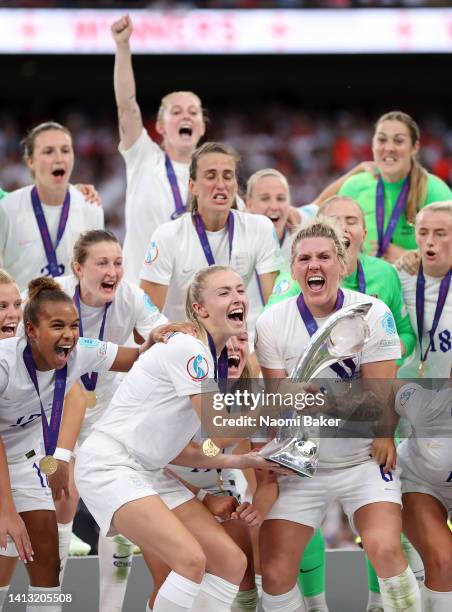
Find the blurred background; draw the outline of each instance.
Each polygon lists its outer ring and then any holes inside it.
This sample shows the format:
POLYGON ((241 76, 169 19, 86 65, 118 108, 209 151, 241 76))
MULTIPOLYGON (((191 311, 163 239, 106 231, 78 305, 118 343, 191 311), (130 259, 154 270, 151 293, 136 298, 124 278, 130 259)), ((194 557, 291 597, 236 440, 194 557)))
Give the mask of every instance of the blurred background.
MULTIPOLYGON (((93 183, 102 196, 108 226, 122 238, 124 234, 125 169, 117 150, 118 138, 112 78, 114 53, 108 30, 110 22, 129 10, 135 22, 144 24, 132 40, 138 100, 148 132, 157 140, 154 124, 160 98, 171 90, 194 90, 201 98, 210 118, 207 139, 227 142, 238 150, 243 159, 242 180, 261 167, 275 167, 288 176, 295 205, 308 204, 330 182, 362 160, 371 159, 371 138, 374 121, 381 113, 398 108, 412 115, 421 126, 421 163, 445 181, 452 183, 451 53, 452 49, 452 2, 444 0, 213 0, 167 2, 56 0, 0 2, 0 187, 10 191, 31 182, 22 158, 20 141, 27 130, 42 121, 52 119, 67 125, 74 137, 76 164, 72 182, 93 183), (219 19, 226 34, 215 46, 219 19)), ((328 546, 354 546, 353 538, 340 510, 333 508, 324 527, 328 546)))

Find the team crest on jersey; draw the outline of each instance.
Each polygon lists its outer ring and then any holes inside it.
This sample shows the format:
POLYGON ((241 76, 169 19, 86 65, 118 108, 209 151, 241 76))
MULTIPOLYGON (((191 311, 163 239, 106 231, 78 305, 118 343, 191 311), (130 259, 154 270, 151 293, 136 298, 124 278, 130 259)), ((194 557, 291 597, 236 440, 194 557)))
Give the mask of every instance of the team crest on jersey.
POLYGON ((143 298, 146 309, 153 313, 157 311, 158 311, 158 307, 154 304, 150 297, 146 294, 144 294, 143 298))
POLYGON ((382 328, 388 335, 392 335, 396 334, 396 327, 394 319, 391 313, 386 312, 388 313, 385 313, 381 320, 381 324, 382 328))
POLYGON ((411 397, 413 397, 416 392, 416 388, 414 387, 407 387, 409 388, 404 388, 401 390, 400 399, 400 405, 403 406, 409 401, 411 397))
POLYGON ((156 241, 152 241, 146 253, 145 259, 144 263, 147 265, 151 265, 157 258, 158 256, 158 249, 156 241))
POLYGON ((201 354, 199 354, 190 358, 187 363, 187 369, 188 373, 192 379, 198 381, 203 379, 207 377, 209 370, 208 362, 206 360, 201 354))
POLYGON ((273 294, 276 295, 281 295, 285 293, 289 290, 291 286, 291 282, 287 279, 281 279, 281 280, 277 282, 273 290, 273 294))

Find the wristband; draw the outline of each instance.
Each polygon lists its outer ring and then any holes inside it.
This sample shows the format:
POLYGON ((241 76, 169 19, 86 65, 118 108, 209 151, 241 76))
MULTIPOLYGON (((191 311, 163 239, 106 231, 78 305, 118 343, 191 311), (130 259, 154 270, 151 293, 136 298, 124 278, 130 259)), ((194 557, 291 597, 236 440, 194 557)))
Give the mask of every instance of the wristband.
POLYGON ((203 502, 204 499, 208 493, 209 492, 201 488, 196 494, 196 498, 200 501, 203 502))
POLYGON ((53 456, 55 459, 63 461, 69 463, 73 456, 73 452, 67 449, 59 447, 57 447, 54 452, 53 456))

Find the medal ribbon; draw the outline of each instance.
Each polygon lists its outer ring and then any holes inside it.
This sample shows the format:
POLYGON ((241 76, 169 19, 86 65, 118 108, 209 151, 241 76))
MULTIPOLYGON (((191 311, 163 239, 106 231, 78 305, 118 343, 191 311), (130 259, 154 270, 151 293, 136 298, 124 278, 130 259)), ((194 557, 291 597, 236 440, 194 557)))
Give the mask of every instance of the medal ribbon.
POLYGON ((33 357, 30 345, 27 343, 23 353, 23 360, 29 375, 34 385, 40 402, 43 435, 46 455, 53 455, 56 448, 63 409, 67 374, 67 364, 61 369, 55 371, 54 393, 53 397, 51 413, 50 426, 47 418, 40 395, 35 363, 33 357))
POLYGON ((385 203, 384 188, 383 182, 380 176, 378 178, 376 194, 376 218, 378 238, 378 250, 376 256, 382 257, 389 245, 400 217, 406 205, 410 186, 408 177, 405 179, 391 215, 385 232, 384 230, 384 207, 385 203))
POLYGON ((428 356, 432 343, 447 297, 451 282, 452 268, 441 281, 434 316, 432 327, 430 331, 430 340, 424 354, 422 347, 422 341, 424 322, 425 285, 425 278, 423 272, 423 267, 421 262, 417 278, 416 289, 416 314, 418 335, 421 357, 421 363, 425 362, 428 356))
MULTIPOLYGON (((98 373, 96 372, 92 372, 91 375, 87 374, 83 374, 81 377, 84 386, 87 391, 94 391, 97 385, 98 373)), ((75 289, 74 295, 73 299, 77 309, 79 316, 79 332, 81 337, 83 337, 83 329, 81 312, 80 297, 80 287, 78 284, 75 289)), ((107 302, 105 305, 100 329, 98 339, 102 341, 104 335, 107 311, 110 306, 112 302, 107 302)))
POLYGON ((165 164, 167 177, 170 185, 174 201, 175 207, 174 213, 172 213, 171 217, 172 221, 187 211, 187 206, 183 203, 182 198, 173 165, 169 157, 165 152, 165 164))
POLYGON ((213 339, 209 333, 207 332, 208 341, 210 350, 214 364, 214 378, 218 383, 221 392, 225 393, 227 385, 228 373, 228 364, 227 347, 225 346, 222 350, 219 358, 217 358, 216 348, 213 339))
MULTIPOLYGON (((215 265, 215 261, 212 252, 208 239, 204 224, 199 214, 195 213, 193 216, 195 227, 197 233, 204 253, 209 266, 215 265)), ((228 239, 229 247, 229 260, 230 262, 234 233, 234 216, 230 211, 227 220, 228 239)))
POLYGON ((55 247, 52 243, 48 227, 36 186, 31 190, 31 198, 34 214, 37 222, 48 263, 47 267, 49 275, 54 277, 61 276, 64 272, 64 266, 58 264, 56 250, 64 233, 70 209, 70 194, 68 189, 65 197, 62 208, 58 226, 55 247))
POLYGON ((358 286, 359 292, 360 292, 364 294, 366 293, 366 283, 363 268, 361 263, 359 259, 357 261, 357 276, 358 286))
MULTIPOLYGON (((318 326, 307 305, 306 304, 302 293, 301 292, 297 300, 297 306, 301 317, 310 336, 311 336, 317 331, 318 326)), ((350 375, 338 362, 329 366, 342 380, 348 380, 352 379, 356 369, 356 366, 353 359, 343 359, 343 363, 352 371, 350 375)), ((342 308, 344 300, 344 293, 339 289, 337 295, 335 310, 336 311, 342 308)))

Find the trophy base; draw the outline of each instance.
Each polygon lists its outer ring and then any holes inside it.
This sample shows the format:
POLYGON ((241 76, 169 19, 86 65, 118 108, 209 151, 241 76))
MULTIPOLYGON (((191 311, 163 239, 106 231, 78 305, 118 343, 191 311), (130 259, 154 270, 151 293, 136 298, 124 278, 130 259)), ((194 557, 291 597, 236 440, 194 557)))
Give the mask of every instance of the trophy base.
POLYGON ((292 471, 295 474, 301 477, 306 477, 310 478, 314 476, 315 472, 315 468, 310 469, 302 467, 296 467, 288 461, 286 461, 282 458, 265 458, 268 462, 276 463, 281 466, 292 471))
POLYGON ((293 438, 286 440, 280 440, 274 439, 260 449, 259 454, 269 461, 276 463, 302 477, 313 477, 316 471, 318 460, 318 445, 313 440, 305 440, 298 438, 293 438))

